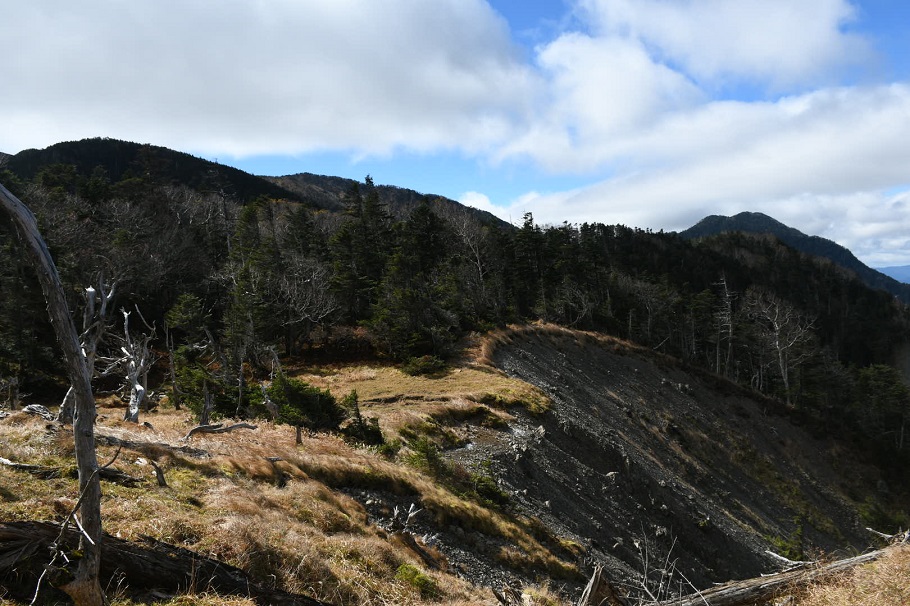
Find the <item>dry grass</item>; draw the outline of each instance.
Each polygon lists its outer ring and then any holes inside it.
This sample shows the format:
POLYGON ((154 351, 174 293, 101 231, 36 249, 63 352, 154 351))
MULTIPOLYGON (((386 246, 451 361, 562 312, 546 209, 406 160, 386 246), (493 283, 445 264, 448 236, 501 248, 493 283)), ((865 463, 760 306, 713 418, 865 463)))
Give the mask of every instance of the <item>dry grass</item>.
MULTIPOLYGON (((368 523, 366 512, 357 502, 317 478, 341 487, 369 483, 385 486, 400 484, 403 490, 416 493, 413 485, 430 486, 429 482, 412 469, 394 464, 370 452, 356 450, 331 435, 309 438, 302 449, 295 446, 293 429, 264 422, 257 431, 192 438, 192 446, 210 451, 214 456, 200 459, 158 448, 169 487, 157 488, 146 453, 123 449, 114 467, 147 481, 137 487, 127 487, 104 482, 102 510, 106 532, 129 540, 145 534, 216 557, 246 570, 255 580, 336 603, 387 604, 415 604, 424 602, 418 590, 394 578, 401 563, 421 565, 417 557, 406 548, 390 540, 380 528, 368 523), (284 459, 273 464, 265 457, 284 459)), ((66 477, 44 481, 30 474, 0 466, 0 520, 58 519, 77 496, 76 480, 66 477)), ((0 455, 11 460, 67 468, 72 468, 71 436, 64 432, 45 432, 45 421, 26 415, 14 415, 0 424, 0 455)), ((189 423, 184 413, 166 410, 146 417, 154 426, 153 430, 108 419, 100 421, 97 432, 135 441, 161 442, 179 445, 189 423)), ((441 597, 450 602, 479 603, 487 599, 466 583, 449 575, 433 575, 441 597)), ((226 599, 205 595, 176 599, 172 604, 209 603, 248 604, 246 600, 226 599)), ((102 445, 98 450, 99 461, 110 460, 116 449, 102 445)), ((115 600, 116 605, 130 603, 123 595, 115 600)))
POLYGON ((903 606, 910 605, 910 546, 903 546, 894 549, 884 557, 874 562, 854 569, 837 578, 812 586, 795 602, 795 606, 903 606))
MULTIPOLYGON (((424 516, 441 530, 457 525, 472 536, 472 549, 490 560, 533 576, 556 579, 578 577, 578 569, 565 562, 579 556, 532 520, 518 519, 455 492, 420 470, 371 450, 355 448, 333 435, 310 436, 298 448, 292 428, 261 421, 256 431, 196 435, 186 443, 180 441, 193 424, 188 413, 167 408, 142 417, 152 428, 120 421, 122 409, 117 401, 105 400, 99 410, 98 433, 139 444, 121 451, 115 467, 145 482, 133 488, 104 482, 102 509, 106 531, 126 539, 147 535, 224 560, 247 571, 255 581, 340 604, 358 603, 364 606, 425 603, 470 604, 490 603, 491 596, 452 575, 427 571, 414 553, 370 521, 363 507, 343 491, 361 489, 406 496, 425 510, 424 516), (396 573, 403 564, 419 567, 436 589, 431 597, 396 573), (169 487, 157 487, 149 459, 163 467, 169 487), (211 454, 202 458, 161 445, 191 446, 211 454)), ((492 359, 496 345, 515 339, 544 338, 568 344, 596 337, 547 325, 499 332, 479 343, 476 360, 435 378, 409 376, 390 366, 337 366, 294 373, 297 377, 340 396, 356 389, 364 416, 377 417, 387 437, 428 436, 441 444, 457 441, 459 428, 467 422, 495 427, 509 420, 508 408, 520 405, 533 412, 545 411, 550 404, 543 392, 481 364, 492 359)), ((0 520, 58 519, 76 497, 76 481, 69 477, 44 480, 0 466, 0 520)), ((46 422, 19 412, 0 422, 0 456, 17 461, 73 470, 72 436, 66 431, 48 431, 46 422)), ((169 604, 250 604, 246 601, 203 593, 171 600, 169 604)), ((544 587, 527 590, 529 604, 558 604, 558 597, 544 587)), ((98 459, 105 462, 113 458, 115 447, 99 446, 98 459)), ((112 603, 125 606, 131 602, 122 595, 112 603)))
MULTIPOLYGON (((489 537, 489 556, 496 557, 502 543, 512 546, 499 558, 518 569, 542 573, 575 571, 556 558, 519 523, 451 492, 420 471, 366 449, 356 449, 333 435, 308 436, 301 448, 294 444, 294 429, 263 421, 255 431, 196 435, 186 443, 181 440, 193 423, 185 412, 166 409, 144 416, 152 428, 122 422, 117 410, 102 409, 96 433, 138 444, 120 452, 114 467, 144 481, 134 488, 104 482, 102 509, 106 531, 127 540, 147 535, 215 557, 246 570, 255 581, 340 604, 418 604, 430 601, 457 604, 489 603, 490 595, 449 574, 423 571, 433 582, 436 592, 430 597, 395 575, 402 563, 424 568, 414 553, 368 521, 365 509, 340 489, 365 488, 406 495, 418 502, 441 528, 454 524, 489 537), (166 489, 156 486, 150 458, 163 467, 168 483, 166 489), (206 450, 211 457, 199 457, 167 448, 166 444, 206 450)), ((76 497, 76 480, 68 476, 45 481, 23 472, 0 466, 0 520, 59 519, 76 497)), ((73 470, 72 436, 68 430, 49 430, 45 421, 20 413, 0 422, 0 456, 16 461, 73 470)), ((479 417, 494 424, 507 414, 462 396, 446 401, 443 387, 409 376, 405 387, 421 386, 423 401, 378 404, 370 410, 390 425, 437 419, 452 424, 479 417)), ((402 374, 386 368, 335 369, 333 386, 375 384, 379 394, 402 374)), ((245 600, 203 594, 171 600, 170 604, 249 604, 245 600)), ((470 370, 450 375, 463 380, 459 393, 492 393, 478 389, 479 374, 499 380, 497 376, 470 370)), ((522 388, 516 383, 487 381, 498 395, 522 388)), ((100 444, 97 457, 104 463, 114 456, 116 448, 100 444)), ((130 604, 125 594, 115 597, 114 604, 130 604)))
POLYGON ((296 377, 318 387, 329 389, 338 398, 356 389, 363 411, 381 415, 384 409, 393 408, 400 402, 410 406, 421 403, 439 403, 457 399, 476 401, 504 407, 513 405, 526 407, 533 412, 541 412, 549 406, 548 398, 537 388, 493 370, 477 366, 455 367, 441 377, 414 376, 408 375, 391 366, 379 366, 373 367, 357 366, 353 367, 335 367, 331 373, 307 371, 299 372, 296 377))

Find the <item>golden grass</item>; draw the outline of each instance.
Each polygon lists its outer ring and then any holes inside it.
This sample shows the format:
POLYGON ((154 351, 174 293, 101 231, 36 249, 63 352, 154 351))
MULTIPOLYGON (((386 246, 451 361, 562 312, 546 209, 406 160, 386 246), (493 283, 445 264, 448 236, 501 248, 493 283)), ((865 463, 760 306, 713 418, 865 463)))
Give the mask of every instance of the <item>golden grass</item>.
MULTIPOLYGON (((102 482, 104 530, 127 540, 147 535, 215 557, 246 570, 257 583, 272 584, 334 603, 371 605, 436 603, 488 604, 490 595, 449 574, 425 571, 438 591, 432 599, 395 575, 404 562, 422 568, 422 562, 405 546, 368 521, 364 507, 338 489, 366 488, 408 495, 442 525, 454 524, 513 544, 507 563, 521 569, 545 573, 563 566, 524 527, 505 516, 452 493, 417 470, 366 449, 356 449, 334 435, 307 436, 301 448, 295 444, 293 428, 262 421, 255 431, 196 435, 187 442, 180 441, 192 423, 186 412, 167 409, 143 417, 154 429, 121 422, 115 413, 98 422, 97 433, 143 444, 121 451, 113 467, 145 481, 136 488, 102 482), (165 448, 157 443, 205 449, 212 457, 199 458, 165 448), (157 487, 149 458, 163 467, 169 487, 157 487)), ((0 520, 59 519, 77 497, 76 480, 67 476, 46 481, 24 472, 0 466, 0 520)), ((27 415, 14 415, 0 424, 0 455, 15 461, 72 469, 71 433, 45 431, 46 422, 27 415)), ((427 408, 415 418, 437 415, 453 422, 475 416, 496 418, 499 413, 469 400, 459 399, 453 402, 423 402, 427 408)), ((246 604, 250 601, 203 594, 173 599, 170 604, 211 603, 246 604)), ((117 448, 103 445, 98 448, 99 462, 110 461, 117 448)), ((130 603, 122 594, 113 603, 130 603)))
MULTIPOLYGON (((121 421, 122 403, 108 399, 100 401, 97 433, 133 443, 119 454, 114 467, 144 481, 134 488, 103 482, 102 513, 106 532, 128 540, 146 535, 220 559, 246 570, 254 580, 335 603, 371 605, 439 603, 456 604, 491 603, 491 595, 450 574, 424 570, 421 560, 405 545, 370 521, 363 507, 342 491, 365 489, 407 496, 442 530, 454 524, 473 534, 476 550, 504 564, 532 575, 562 577, 578 575, 576 568, 553 555, 547 545, 562 553, 557 538, 542 535, 539 528, 528 520, 518 519, 455 493, 416 468, 370 449, 352 447, 337 436, 322 434, 306 437, 302 446, 295 445, 293 428, 257 420, 258 429, 221 434, 196 434, 186 442, 181 439, 195 423, 188 412, 161 406, 157 412, 141 416, 150 427, 121 421), (402 563, 417 567, 435 586, 432 597, 396 575, 402 563), (150 460, 162 466, 169 486, 158 488, 150 460), (185 446, 206 451, 211 456, 199 457, 175 448, 185 446)), ((507 409, 519 405, 534 413, 546 410, 550 402, 540 390, 469 359, 440 377, 409 376, 392 367, 379 365, 336 366, 296 371, 295 376, 340 397, 356 389, 364 416, 377 417, 387 437, 424 435, 442 443, 454 441, 465 422, 499 428, 512 418, 507 409)), ((77 497, 76 479, 67 475, 49 480, 0 466, 0 520, 60 519, 77 497)), ((46 421, 16 412, 0 423, 0 455, 13 461, 59 467, 69 474, 74 470, 71 430, 48 430, 46 421)), ((251 604, 246 600, 202 592, 170 600, 167 604, 251 604)), ((104 464, 115 455, 116 446, 98 445, 98 460, 104 464)), ((131 604, 125 592, 112 596, 112 604, 131 604)), ((532 603, 554 603, 544 588, 532 603)))
POLYGON ((549 405, 547 397, 538 389, 528 384, 487 368, 472 366, 457 367, 440 377, 414 376, 408 375, 391 366, 363 367, 336 367, 332 373, 305 371, 295 375, 299 379, 321 388, 329 389, 336 397, 341 397, 356 389, 363 410, 372 414, 397 403, 418 404, 424 402, 434 403, 447 402, 454 399, 462 399, 506 406, 516 405, 524 406, 533 411, 544 411, 549 405))
POLYGON ((903 606, 910 605, 910 545, 895 548, 879 560, 856 568, 838 577, 809 587, 804 594, 797 598, 794 606, 903 606))

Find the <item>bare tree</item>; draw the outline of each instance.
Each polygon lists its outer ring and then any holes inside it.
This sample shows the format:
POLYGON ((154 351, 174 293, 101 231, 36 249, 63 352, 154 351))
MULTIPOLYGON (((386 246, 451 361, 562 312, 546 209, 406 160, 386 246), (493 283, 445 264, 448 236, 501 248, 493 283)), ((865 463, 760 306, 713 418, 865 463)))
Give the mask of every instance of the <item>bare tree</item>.
MULTIPOLYGON (((83 331, 80 337, 81 350, 86 359, 86 363, 92 376, 97 376, 95 364, 98 348, 107 330, 110 312, 110 305, 116 290, 116 282, 109 285, 105 283, 103 275, 98 277, 98 289, 91 286, 86 288, 83 295, 85 299, 85 306, 83 314, 83 331)), ((75 404, 74 390, 71 385, 65 396, 57 416, 57 422, 68 424, 72 423, 75 404)))
POLYGON ((715 372, 724 376, 728 376, 733 347, 734 318, 733 309, 733 302, 735 298, 735 293, 729 289, 725 274, 720 279, 715 285, 721 288, 720 300, 714 314, 717 330, 715 372), (724 352, 722 362, 721 343, 726 339, 726 348, 724 352), (721 367, 723 367, 723 372, 721 373, 721 367))
POLYGON ((11 410, 17 410, 20 401, 20 397, 18 381, 18 377, 14 377, 6 378, 0 377, 0 391, 6 392, 6 402, 10 409, 11 410))
POLYGON ((16 230, 24 255, 35 270, 46 301, 51 321, 65 358, 66 371, 75 394, 74 443, 80 489, 79 510, 82 516, 80 527, 84 530, 81 548, 82 556, 79 560, 73 580, 60 587, 73 599, 77 606, 100 606, 104 600, 99 581, 100 555, 102 532, 100 504, 101 494, 94 438, 95 405, 91 384, 91 373, 81 350, 78 334, 69 311, 58 272, 47 246, 38 229, 34 215, 22 202, 0 184, 0 208, 7 214, 16 230))
POLYGON ((287 315, 284 323, 285 327, 300 326, 305 339, 313 326, 321 323, 338 309, 338 303, 330 288, 331 275, 328 267, 314 259, 300 255, 295 255, 287 259, 285 270, 279 278, 278 295, 287 315))
POLYGON ((746 292, 746 308, 751 318, 761 326, 763 335, 771 346, 781 378, 787 404, 791 403, 791 389, 790 372, 807 359, 813 353, 804 346, 811 342, 813 335, 813 320, 785 301, 770 293, 754 288, 746 292))
POLYGON ((443 214, 463 244, 474 273, 474 283, 479 292, 481 302, 486 300, 485 284, 489 269, 487 262, 488 250, 489 229, 469 210, 463 207, 452 207, 443 214))
POLYGON ((128 407, 125 413, 124 420, 137 423, 139 411, 148 396, 147 383, 147 374, 154 361, 151 351, 150 342, 154 336, 154 328, 145 324, 150 331, 136 336, 131 334, 129 326, 130 313, 122 309, 124 333, 121 342, 120 351, 123 355, 120 362, 130 393, 128 407))

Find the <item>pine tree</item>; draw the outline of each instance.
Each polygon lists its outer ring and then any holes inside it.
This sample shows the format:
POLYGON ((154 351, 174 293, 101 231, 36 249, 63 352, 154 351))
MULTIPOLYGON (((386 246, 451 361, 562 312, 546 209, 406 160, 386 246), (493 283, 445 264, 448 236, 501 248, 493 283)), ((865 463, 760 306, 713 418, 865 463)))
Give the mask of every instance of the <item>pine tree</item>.
POLYGON ((387 262, 390 238, 390 218, 373 185, 372 179, 368 176, 365 181, 366 196, 364 196, 358 183, 353 185, 348 195, 347 219, 332 238, 331 245, 334 273, 333 288, 338 297, 345 321, 352 325, 370 317, 372 305, 377 301, 379 286, 382 280, 387 262))
POLYGON ((370 325, 383 341, 387 350, 398 358, 422 355, 445 355, 454 340, 459 316, 456 304, 454 275, 447 264, 452 237, 445 222, 432 211, 426 199, 397 230, 395 251, 390 261, 387 275, 382 285, 382 297, 376 306, 370 325))

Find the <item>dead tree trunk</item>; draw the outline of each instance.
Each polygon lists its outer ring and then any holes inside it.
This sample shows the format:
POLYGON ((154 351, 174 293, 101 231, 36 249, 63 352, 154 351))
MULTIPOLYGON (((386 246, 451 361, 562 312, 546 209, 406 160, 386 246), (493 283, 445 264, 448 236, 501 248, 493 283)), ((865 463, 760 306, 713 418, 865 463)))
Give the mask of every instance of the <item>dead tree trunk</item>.
POLYGON ((805 587, 811 583, 851 569, 856 566, 875 561, 887 553, 892 547, 887 548, 812 568, 803 568, 762 577, 745 580, 711 588, 683 598, 660 602, 660 606, 749 606, 768 602, 775 598, 784 596, 798 588, 805 587))
POLYGON ((213 407, 213 397, 208 388, 208 382, 203 380, 203 405, 199 421, 199 425, 209 425, 210 414, 213 407))
POLYGON ((146 378, 149 367, 152 363, 150 343, 153 333, 143 334, 136 338, 130 334, 129 321, 130 312, 122 310, 124 335, 121 351, 124 355, 123 362, 124 374, 130 389, 130 397, 128 407, 124 416, 125 421, 138 423, 139 412, 147 396, 146 378))
POLYGON ((12 412, 19 408, 19 402, 18 377, 13 377, 6 380, 0 379, 0 389, 5 390, 7 393, 6 402, 12 412))
POLYGON ((103 596, 99 581, 100 553, 102 534, 100 505, 101 494, 94 440, 95 403, 91 386, 91 374, 81 350, 78 334, 69 311, 58 272, 45 242, 38 229, 35 217, 25 205, 0 184, 0 208, 7 214, 16 230, 24 254, 36 273, 46 301, 50 318, 64 355, 67 374, 75 396, 74 441, 81 497, 80 509, 85 536, 81 546, 82 554, 75 577, 61 588, 73 599, 77 606, 102 606, 103 596))
POLYGON ((577 606, 629 606, 629 602, 616 591, 603 574, 603 567, 597 566, 577 603, 577 606))
MULTIPOLYGON (((83 295, 86 303, 83 315, 83 331, 80 337, 80 346, 91 376, 98 376, 95 364, 98 348, 106 332, 109 313, 109 305, 114 295, 116 288, 116 283, 106 286, 103 274, 98 279, 98 290, 91 286, 86 288, 83 295)), ((57 421, 64 424, 72 424, 75 404, 75 398, 72 386, 67 392, 57 416, 57 421)))
MULTIPOLYGON (((250 597, 256 604, 282 606, 329 606, 323 602, 305 596, 259 586, 243 571, 225 563, 195 552, 146 537, 134 543, 105 534, 104 548, 101 554, 101 575, 107 585, 122 583, 131 591, 162 590, 169 592, 181 592, 191 590, 212 590, 224 594, 250 597)), ((15 569, 15 574, 36 578, 41 567, 34 565, 35 555, 47 551, 52 544, 71 544, 77 541, 77 532, 70 529, 62 534, 60 526, 45 522, 13 522, 0 524, 0 571, 15 569)), ((32 591, 21 597, 28 599, 32 591)))

